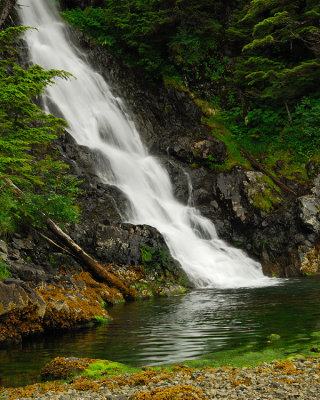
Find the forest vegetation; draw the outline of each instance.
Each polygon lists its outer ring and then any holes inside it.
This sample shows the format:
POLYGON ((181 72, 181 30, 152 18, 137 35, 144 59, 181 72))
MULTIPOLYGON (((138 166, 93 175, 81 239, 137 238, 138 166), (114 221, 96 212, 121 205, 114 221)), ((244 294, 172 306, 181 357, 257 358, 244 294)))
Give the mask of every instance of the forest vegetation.
MULTIPOLYGON (((133 68, 152 84, 157 85, 161 81, 173 84, 178 88, 189 91, 207 115, 204 121, 213 128, 213 133, 227 144, 229 153, 238 156, 241 164, 241 148, 245 149, 259 159, 275 175, 303 183, 311 177, 319 163, 320 125, 320 3, 315 0, 236 0, 232 1, 186 0, 104 0, 103 6, 70 9, 62 13, 65 19, 122 60, 128 67, 133 68)), ((218 167, 214 159, 211 167, 218 167)))
POLYGON ((22 27, 10 27, 0 32, 0 180, 0 236, 6 236, 23 227, 31 225, 38 227, 43 224, 46 219, 52 217, 58 222, 76 222, 79 212, 75 200, 79 191, 76 179, 67 174, 68 166, 60 160, 54 145, 54 140, 63 133, 66 125, 65 121, 43 111, 36 103, 47 85, 54 84, 54 78, 68 79, 69 75, 66 71, 51 70, 47 71, 37 65, 24 68, 19 65, 16 45, 21 34, 28 28, 22 27), (14 189, 15 184, 24 194, 14 189))

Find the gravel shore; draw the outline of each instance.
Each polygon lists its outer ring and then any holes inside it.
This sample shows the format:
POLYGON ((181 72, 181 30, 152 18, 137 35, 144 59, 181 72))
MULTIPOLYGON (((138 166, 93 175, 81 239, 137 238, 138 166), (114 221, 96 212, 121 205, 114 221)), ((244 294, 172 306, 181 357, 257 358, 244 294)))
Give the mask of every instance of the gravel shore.
POLYGON ((62 400, 125 400, 130 399, 134 400, 207 399, 276 400, 285 399, 313 400, 320 399, 320 358, 309 358, 307 359, 267 363, 254 367, 233 368, 229 367, 215 369, 207 367, 199 369, 195 369, 184 366, 175 366, 171 372, 148 369, 134 374, 111 375, 95 381, 90 381, 83 377, 75 377, 71 383, 52 382, 45 384, 33 385, 25 388, 0 390, 0 398, 5 400, 14 399, 35 400, 39 399, 62 400))

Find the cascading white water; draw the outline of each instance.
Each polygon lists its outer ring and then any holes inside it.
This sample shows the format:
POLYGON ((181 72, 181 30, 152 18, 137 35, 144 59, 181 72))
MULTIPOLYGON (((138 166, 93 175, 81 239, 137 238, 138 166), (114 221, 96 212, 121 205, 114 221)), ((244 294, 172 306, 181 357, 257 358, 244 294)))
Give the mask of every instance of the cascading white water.
POLYGON ((68 130, 78 143, 99 152, 108 162, 102 163, 97 172, 103 181, 116 185, 125 193, 131 204, 129 222, 136 224, 148 224, 158 229, 164 237, 173 257, 178 260, 184 270, 197 287, 234 287, 271 285, 271 279, 264 277, 260 265, 246 256, 242 251, 232 248, 218 238, 214 225, 194 208, 180 203, 174 197, 172 187, 168 174, 155 157, 150 156, 145 148, 133 123, 128 116, 120 99, 114 97, 104 79, 88 65, 80 51, 73 46, 68 38, 67 30, 59 15, 53 0, 20 0, 18 9, 23 25, 35 27, 39 30, 29 30, 26 35, 32 62, 40 65, 47 69, 62 69, 71 73, 77 78, 66 81, 57 81, 56 85, 47 88, 45 102, 55 105, 69 125, 68 130))

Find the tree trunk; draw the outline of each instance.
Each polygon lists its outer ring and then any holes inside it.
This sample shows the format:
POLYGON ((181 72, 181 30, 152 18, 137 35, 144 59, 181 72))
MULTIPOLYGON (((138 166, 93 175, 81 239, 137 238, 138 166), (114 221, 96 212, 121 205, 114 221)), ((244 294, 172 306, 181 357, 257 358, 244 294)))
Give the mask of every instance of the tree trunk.
POLYGON ((290 125, 292 125, 293 121, 292 122, 292 117, 287 103, 284 99, 284 104, 287 112, 290 125))
POLYGON ((133 288, 129 288, 124 285, 121 280, 111 273, 107 271, 95 260, 89 255, 78 245, 60 228, 50 219, 47 219, 46 223, 51 232, 70 250, 73 255, 82 266, 97 280, 106 282, 111 285, 119 289, 123 294, 125 298, 129 299, 133 299, 135 296, 135 292, 133 288))
MULTIPOLYGON (((118 288, 126 299, 134 299, 136 293, 134 288, 129 288, 123 284, 119 278, 105 269, 95 260, 89 255, 78 245, 57 225, 51 219, 47 218, 46 221, 47 226, 52 233, 59 239, 59 241, 69 249, 72 256, 92 275, 94 279, 108 283, 109 285, 118 288)), ((3 178, 3 179, 19 197, 24 197, 24 193, 8 178, 3 178)), ((42 211, 38 212, 44 217, 46 216, 42 211)))
POLYGON ((1 13, 0 16, 0 27, 4 24, 10 13, 16 4, 17 0, 6 0, 1 13))
POLYGON ((256 160, 245 150, 245 149, 241 148, 240 149, 246 158, 249 160, 252 165, 253 166, 257 168, 266 175, 271 178, 273 182, 279 186, 279 187, 296 196, 297 196, 297 193, 290 188, 275 177, 269 172, 256 160))

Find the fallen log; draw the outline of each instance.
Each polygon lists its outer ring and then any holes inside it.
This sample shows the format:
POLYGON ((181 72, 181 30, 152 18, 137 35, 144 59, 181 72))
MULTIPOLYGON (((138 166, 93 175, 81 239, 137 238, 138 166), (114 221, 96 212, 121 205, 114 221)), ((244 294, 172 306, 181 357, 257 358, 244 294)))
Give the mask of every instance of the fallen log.
POLYGON ((297 193, 279 180, 275 177, 263 167, 261 163, 260 163, 249 154, 245 149, 241 148, 240 149, 241 151, 251 164, 253 166, 260 170, 260 171, 266 175, 271 178, 274 183, 284 190, 296 196, 297 196, 297 193))
POLYGON ((111 273, 106 270, 94 259, 88 254, 78 245, 72 240, 70 236, 65 233, 61 228, 50 219, 47 219, 46 224, 50 231, 70 250, 72 254, 79 263, 92 275, 94 279, 105 282, 118 289, 122 292, 125 298, 130 299, 135 298, 135 292, 133 288, 129 288, 124 285, 121 280, 111 273))
MULTIPOLYGON (((46 224, 48 228, 69 251, 72 256, 81 264, 83 268, 91 274, 93 278, 99 281, 105 282, 109 285, 118 288, 126 299, 134 299, 136 293, 134 288, 129 288, 123 284, 121 280, 116 276, 102 267, 97 261, 88 254, 77 244, 54 222, 50 218, 46 218, 46 224)), ((3 179, 19 197, 24 197, 24 193, 8 178, 3 178, 3 179)), ((45 217, 44 213, 40 211, 41 215, 45 217)))
POLYGON ((7 0, 4 5, 2 9, 2 11, 0 15, 0 27, 4 24, 10 13, 13 9, 15 7, 17 0, 7 0))

